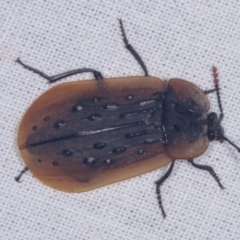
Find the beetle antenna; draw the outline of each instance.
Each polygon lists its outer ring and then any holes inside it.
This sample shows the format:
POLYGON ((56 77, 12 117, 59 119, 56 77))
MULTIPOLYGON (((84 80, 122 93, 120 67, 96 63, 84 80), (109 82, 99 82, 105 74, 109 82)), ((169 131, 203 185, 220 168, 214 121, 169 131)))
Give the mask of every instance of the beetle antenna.
POLYGON ((223 140, 225 140, 226 141, 236 149, 237 149, 237 150, 240 154, 240 148, 232 142, 226 137, 225 136, 221 136, 223 140))
POLYGON ((215 89, 217 96, 218 104, 220 111, 219 124, 223 118, 224 114, 223 115, 223 110, 220 97, 220 91, 219 86, 218 71, 216 67, 214 66, 213 65, 212 69, 215 87, 215 89))
POLYGON ((148 76, 148 71, 145 64, 138 53, 136 51, 131 44, 130 45, 126 36, 125 30, 123 26, 123 23, 121 19, 118 19, 120 25, 120 29, 122 34, 123 41, 127 50, 131 53, 136 60, 138 62, 145 74, 145 76, 148 76))
POLYGON ((27 168, 26 166, 20 173, 16 178, 15 176, 15 180, 20 183, 21 181, 20 180, 22 176, 25 172, 29 170, 28 166, 27 168))

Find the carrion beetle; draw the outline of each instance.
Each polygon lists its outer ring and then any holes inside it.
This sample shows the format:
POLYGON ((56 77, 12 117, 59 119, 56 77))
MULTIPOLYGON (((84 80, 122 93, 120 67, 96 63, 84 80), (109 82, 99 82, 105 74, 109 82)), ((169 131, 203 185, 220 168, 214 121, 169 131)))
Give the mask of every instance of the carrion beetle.
POLYGON ((208 171, 214 178, 221 188, 223 187, 212 167, 194 163, 193 159, 204 153, 208 147, 210 141, 216 140, 220 142, 227 141, 240 152, 239 148, 223 135, 223 130, 220 124, 223 117, 223 112, 220 97, 217 68, 212 68, 215 88, 207 91, 203 91, 192 83, 178 78, 171 79, 166 83, 157 78, 148 76, 147 68, 139 55, 128 42, 121 19, 119 22, 125 46, 140 65, 146 76, 140 76, 105 79, 100 72, 89 68, 77 69, 51 77, 40 71, 27 65, 19 59, 15 61, 25 68, 47 79, 49 83, 55 82, 72 75, 88 72, 93 73, 95 80, 77 81, 60 84, 43 93, 28 109, 24 115, 19 128, 18 141, 18 147, 26 165, 24 169, 15 179, 19 181, 23 173, 29 169, 36 177, 45 184, 57 190, 68 192, 81 192, 89 190, 139 175, 171 163, 170 167, 164 176, 156 182, 156 190, 159 206, 164 217, 166 216, 162 203, 160 192, 160 187, 170 174, 177 159, 186 159, 196 168, 208 171), (215 112, 208 113, 210 105, 206 95, 216 91, 220 113, 219 118, 215 112))

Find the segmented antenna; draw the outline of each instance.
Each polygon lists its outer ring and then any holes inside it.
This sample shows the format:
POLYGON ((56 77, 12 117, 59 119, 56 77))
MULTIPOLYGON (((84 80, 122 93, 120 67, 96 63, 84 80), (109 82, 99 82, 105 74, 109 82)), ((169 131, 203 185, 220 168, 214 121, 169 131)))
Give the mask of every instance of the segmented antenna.
POLYGON ((212 68, 212 69, 214 81, 216 92, 217 96, 218 104, 220 111, 219 124, 223 118, 224 114, 223 116, 223 110, 220 97, 219 85, 218 84, 219 82, 217 69, 214 65, 212 68))
MULTIPOLYGON (((217 95, 218 105, 220 110, 219 125, 221 121, 222 120, 224 115, 223 116, 223 111, 220 97, 219 84, 218 86, 219 81, 218 76, 218 71, 216 67, 214 65, 212 68, 213 75, 215 86, 216 91, 217 95)), ((226 141, 236 149, 240 154, 240 148, 232 142, 226 137, 222 135, 221 138, 221 139, 226 141)))

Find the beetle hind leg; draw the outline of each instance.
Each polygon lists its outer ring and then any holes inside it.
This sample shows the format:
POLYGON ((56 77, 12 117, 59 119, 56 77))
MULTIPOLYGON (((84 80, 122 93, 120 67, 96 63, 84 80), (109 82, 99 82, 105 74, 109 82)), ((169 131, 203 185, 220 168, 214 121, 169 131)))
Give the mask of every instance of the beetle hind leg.
POLYGON ((164 210, 161 197, 160 188, 161 186, 164 182, 170 175, 172 171, 174 166, 175 160, 173 160, 171 164, 169 169, 168 170, 160 179, 155 182, 156 186, 156 192, 159 206, 161 210, 163 217, 164 218, 166 218, 166 214, 164 210))
POLYGON ((123 41, 127 50, 131 53, 136 60, 138 62, 145 74, 145 76, 148 76, 148 71, 145 64, 138 53, 136 51, 131 44, 130 45, 126 36, 125 30, 123 26, 122 20, 121 19, 117 19, 119 20, 120 27, 122 34, 123 41))
POLYGON ((21 61, 19 57, 16 61, 17 63, 21 65, 25 68, 35 73, 48 80, 49 84, 50 83, 56 82, 64 78, 74 75, 82 73, 85 73, 89 72, 93 74, 95 79, 98 80, 104 79, 101 73, 100 72, 90 68, 87 68, 77 69, 69 71, 59 74, 53 76, 49 76, 41 71, 26 64, 21 61))
POLYGON ((20 173, 16 178, 15 176, 15 180, 20 183, 20 180, 22 176, 25 172, 29 170, 28 167, 25 167, 20 173))
POLYGON ((224 187, 221 183, 219 178, 212 167, 207 165, 201 165, 194 163, 193 159, 190 159, 187 161, 191 163, 193 167, 198 168, 198 169, 208 171, 218 184, 221 189, 224 189, 224 187))

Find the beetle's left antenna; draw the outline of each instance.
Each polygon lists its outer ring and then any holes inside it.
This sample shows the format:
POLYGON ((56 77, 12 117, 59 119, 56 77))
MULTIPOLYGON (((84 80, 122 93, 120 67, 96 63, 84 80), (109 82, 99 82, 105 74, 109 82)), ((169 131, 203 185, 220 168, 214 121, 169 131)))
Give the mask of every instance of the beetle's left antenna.
POLYGON ((20 180, 22 176, 25 172, 29 170, 28 166, 27 168, 26 166, 20 173, 16 178, 15 176, 15 180, 20 183, 20 180))

